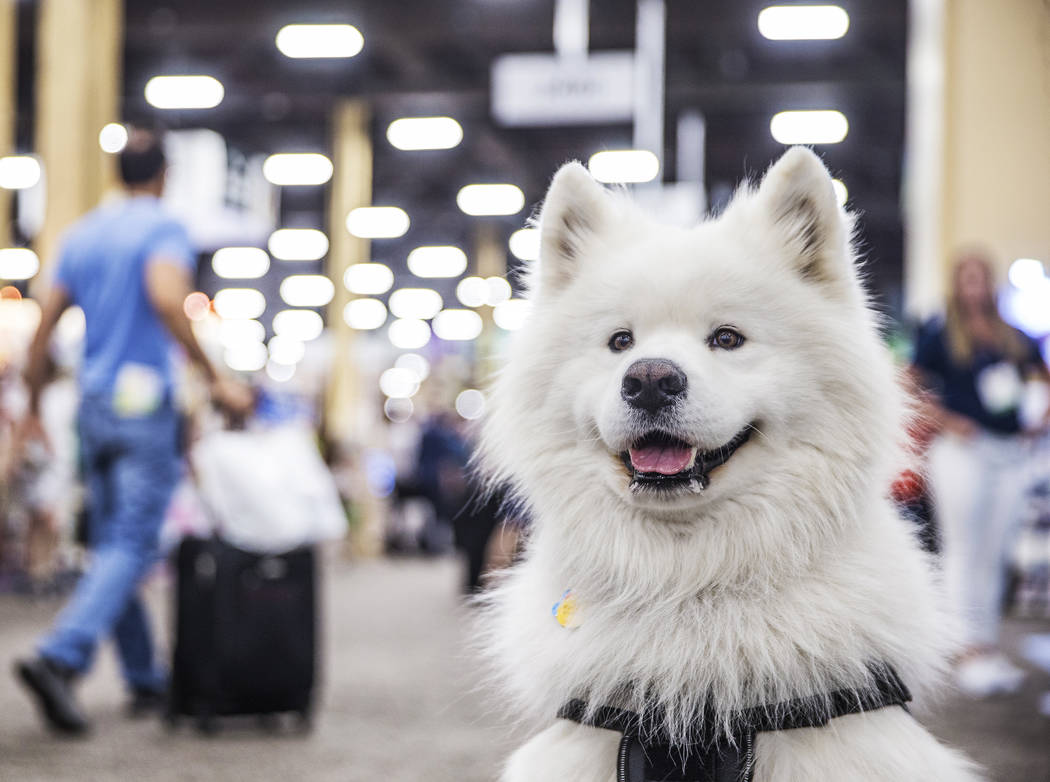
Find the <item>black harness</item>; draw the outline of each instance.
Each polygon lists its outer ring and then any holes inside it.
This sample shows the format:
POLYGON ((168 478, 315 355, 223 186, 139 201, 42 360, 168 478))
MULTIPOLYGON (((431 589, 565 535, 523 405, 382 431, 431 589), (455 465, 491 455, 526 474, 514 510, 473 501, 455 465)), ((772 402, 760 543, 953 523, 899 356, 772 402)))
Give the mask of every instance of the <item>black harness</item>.
POLYGON ((585 701, 572 699, 560 709, 557 716, 593 727, 613 730, 623 734, 617 756, 617 782, 752 782, 755 761, 754 742, 756 733, 826 726, 832 718, 894 706, 905 708, 912 696, 891 666, 878 666, 871 669, 873 684, 865 689, 843 689, 825 695, 808 697, 773 706, 752 708, 733 715, 731 734, 724 733, 714 715, 706 715, 685 743, 673 743, 663 729, 662 714, 658 711, 639 713, 603 706, 590 712, 585 701))

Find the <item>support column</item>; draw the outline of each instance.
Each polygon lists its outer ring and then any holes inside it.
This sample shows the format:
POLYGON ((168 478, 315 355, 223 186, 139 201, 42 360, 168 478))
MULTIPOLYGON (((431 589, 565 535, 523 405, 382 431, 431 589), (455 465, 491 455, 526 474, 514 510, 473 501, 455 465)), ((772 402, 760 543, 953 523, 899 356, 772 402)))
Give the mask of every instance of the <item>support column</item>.
POLYGON ((119 120, 119 99, 122 87, 123 0, 40 0, 37 35, 36 90, 37 105, 35 147, 44 167, 47 203, 43 227, 35 240, 35 248, 45 268, 52 262, 59 236, 74 221, 97 204, 114 182, 113 160, 99 148, 98 133, 105 124, 119 120))
MULTIPOLYGON (((15 131, 17 96, 17 11, 16 0, 0 0, 0 157, 15 153, 15 131)), ((12 192, 0 188, 0 247, 10 246, 12 239, 12 192)))
MULTIPOLYGON (((328 230, 330 247, 326 263, 326 273, 335 284, 336 293, 328 308, 327 320, 332 346, 332 362, 324 400, 324 428, 327 437, 341 443, 362 444, 365 440, 376 436, 375 425, 382 413, 369 404, 369 397, 363 392, 355 348, 356 334, 343 320, 343 310, 352 297, 343 284, 343 276, 349 265, 369 260, 370 242, 350 235, 345 226, 346 215, 354 208, 371 205, 372 195, 372 149, 369 131, 370 114, 367 104, 362 101, 342 100, 334 107, 331 124, 331 146, 334 171, 330 186, 328 213, 328 230)), ((355 499, 355 523, 350 530, 349 547, 351 553, 367 556, 378 556, 382 550, 382 508, 362 481, 355 499)))
POLYGON ((1050 225, 1045 212, 1050 199, 1050 28, 1050 8, 1041 0, 913 0, 911 72, 906 206, 908 235, 905 273, 909 314, 924 316, 942 306, 954 253, 967 245, 988 248, 1002 271, 1017 257, 1033 257, 1050 264, 1050 225))
MULTIPOLYGON (((474 240, 474 273, 482 278, 495 277, 505 277, 507 272, 507 247, 501 240, 501 235, 495 223, 482 219, 475 221, 474 240)), ((486 306, 476 308, 484 323, 483 331, 475 345, 475 380, 481 388, 497 371, 499 364, 497 346, 501 335, 493 319, 493 308, 486 306)))
POLYGON ((369 113, 366 105, 359 101, 342 101, 334 109, 332 123, 332 151, 334 171, 330 187, 328 230, 330 244, 326 272, 335 284, 336 293, 329 306, 327 319, 333 345, 333 364, 325 401, 326 427, 331 435, 338 438, 359 437, 363 434, 360 416, 362 397, 357 367, 351 359, 355 334, 343 320, 343 309, 352 297, 341 281, 349 265, 369 260, 370 242, 350 235, 345 226, 346 215, 354 208, 370 205, 372 194, 372 151, 369 133, 369 113))

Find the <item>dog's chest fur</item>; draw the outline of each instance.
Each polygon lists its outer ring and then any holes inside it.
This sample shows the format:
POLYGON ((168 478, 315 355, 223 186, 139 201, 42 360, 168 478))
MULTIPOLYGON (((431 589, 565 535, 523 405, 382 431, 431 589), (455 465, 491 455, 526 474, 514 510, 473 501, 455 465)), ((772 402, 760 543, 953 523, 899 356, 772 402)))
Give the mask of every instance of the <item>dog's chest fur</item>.
MULTIPOLYGON (((540 533, 529 558, 497 592, 498 613, 492 614, 492 639, 499 647, 498 657, 524 710, 537 717, 552 716, 565 700, 577 696, 635 709, 652 698, 669 710, 670 732, 684 728, 693 715, 711 706, 722 715, 757 705, 774 703, 864 683, 871 662, 888 662, 918 686, 935 675, 944 638, 938 636, 939 619, 927 595, 924 562, 918 553, 888 559, 869 543, 870 551, 855 550, 815 571, 785 583, 729 589, 712 587, 694 592, 616 592, 616 586, 564 567, 557 553, 557 535, 548 540, 540 533), (566 589, 572 589, 578 608, 579 627, 565 628, 553 618, 551 608, 566 589), (878 588, 882 578, 892 578, 898 587, 890 593, 878 588)), ((890 527, 885 537, 906 536, 906 530, 890 527)))

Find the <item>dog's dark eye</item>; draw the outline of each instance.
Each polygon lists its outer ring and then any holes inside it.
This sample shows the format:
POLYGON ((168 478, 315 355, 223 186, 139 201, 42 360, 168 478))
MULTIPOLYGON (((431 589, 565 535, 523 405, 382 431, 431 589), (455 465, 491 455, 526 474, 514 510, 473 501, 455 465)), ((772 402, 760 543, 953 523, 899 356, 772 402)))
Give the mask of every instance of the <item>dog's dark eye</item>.
POLYGON ((710 346, 714 348, 720 348, 726 350, 732 350, 741 346, 745 340, 744 336, 734 329, 727 327, 719 327, 712 335, 709 341, 710 346))
POLYGON ((625 330, 621 330, 614 333, 610 339, 608 344, 610 349, 615 352, 621 352, 626 350, 633 346, 634 342, 633 334, 629 331, 625 330))

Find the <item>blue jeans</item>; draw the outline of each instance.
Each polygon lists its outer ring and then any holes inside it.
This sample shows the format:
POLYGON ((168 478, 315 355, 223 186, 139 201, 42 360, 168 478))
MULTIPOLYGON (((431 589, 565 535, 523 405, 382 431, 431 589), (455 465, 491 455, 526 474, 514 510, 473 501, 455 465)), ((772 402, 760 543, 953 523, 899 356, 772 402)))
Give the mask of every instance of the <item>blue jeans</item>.
POLYGON ((138 417, 120 417, 113 411, 110 397, 85 397, 80 404, 79 431, 87 494, 91 563, 49 634, 38 644, 41 655, 79 673, 88 670, 99 642, 113 634, 125 680, 132 689, 157 690, 166 686, 166 675, 154 658, 154 648, 145 607, 138 594, 138 587, 158 557, 158 539, 165 512, 179 476, 180 464, 177 441, 177 414, 169 402, 152 413, 138 417))

